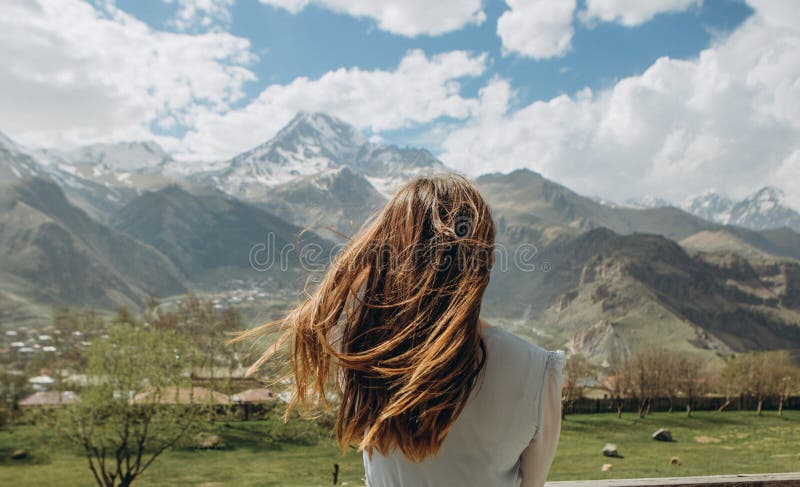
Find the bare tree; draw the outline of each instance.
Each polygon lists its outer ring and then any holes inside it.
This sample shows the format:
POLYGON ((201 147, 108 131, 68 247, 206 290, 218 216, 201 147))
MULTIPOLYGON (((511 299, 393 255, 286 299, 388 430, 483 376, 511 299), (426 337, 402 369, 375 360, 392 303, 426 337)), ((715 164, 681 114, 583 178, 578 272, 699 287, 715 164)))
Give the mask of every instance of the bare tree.
POLYGON ((707 388, 707 383, 706 378, 702 372, 702 362, 696 358, 684 357, 679 359, 676 365, 673 384, 674 383, 677 391, 686 398, 686 407, 687 417, 691 417, 694 403, 699 396, 706 392, 707 388))
POLYGON ((800 389, 800 369, 793 362, 790 354, 786 351, 769 352, 768 361, 767 359, 769 370, 768 388, 770 395, 774 396, 778 398, 778 414, 782 416, 784 403, 788 397, 800 389))
POLYGON ((733 356, 728 359, 725 366, 720 373, 717 379, 717 388, 724 394, 725 400, 717 410, 718 412, 722 412, 730 405, 734 398, 743 394, 745 386, 743 379, 745 372, 746 361, 737 356, 733 356))
POLYGON ((630 362, 627 356, 617 353, 610 358, 607 376, 605 382, 611 397, 615 404, 618 418, 621 418, 624 405, 624 399, 628 396, 630 388, 629 381, 630 372, 631 372, 630 362))
POLYGON ((672 374, 671 368, 674 361, 672 353, 662 348, 648 348, 637 353, 630 362, 628 376, 632 395, 637 401, 637 412, 641 418, 649 413, 654 399, 661 394, 665 394, 672 374))
POLYGON ((574 354, 569 357, 565 366, 565 375, 564 386, 562 389, 562 418, 565 417, 567 407, 572 406, 576 401, 584 396, 587 381, 595 378, 595 370, 591 363, 581 354, 574 354))

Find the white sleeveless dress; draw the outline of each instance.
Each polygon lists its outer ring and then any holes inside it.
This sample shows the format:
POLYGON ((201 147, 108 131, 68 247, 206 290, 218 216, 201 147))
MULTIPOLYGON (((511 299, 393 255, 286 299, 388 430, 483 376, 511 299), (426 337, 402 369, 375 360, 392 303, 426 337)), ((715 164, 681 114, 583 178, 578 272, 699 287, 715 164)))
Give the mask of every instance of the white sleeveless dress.
POLYGON ((365 451, 363 455, 367 485, 371 487, 538 487, 543 485, 554 457, 560 431, 562 374, 565 358, 562 351, 550 352, 523 340, 498 327, 483 328, 487 351, 486 367, 482 381, 477 382, 466 405, 450 430, 438 454, 419 463, 410 462, 398 449, 386 456, 374 451, 371 461, 365 451))

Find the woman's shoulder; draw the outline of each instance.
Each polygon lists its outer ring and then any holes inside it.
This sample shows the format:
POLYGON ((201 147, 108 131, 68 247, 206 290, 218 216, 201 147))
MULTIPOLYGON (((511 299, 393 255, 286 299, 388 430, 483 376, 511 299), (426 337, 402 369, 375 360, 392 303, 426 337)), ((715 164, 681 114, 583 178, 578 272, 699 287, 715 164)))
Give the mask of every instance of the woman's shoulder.
POLYGON ((493 369, 505 375, 522 375, 521 380, 537 382, 550 372, 560 373, 564 366, 566 361, 565 353, 561 350, 551 351, 517 336, 509 331, 499 327, 493 326, 484 329, 484 336, 487 346, 488 362, 493 369))
POLYGON ((501 356, 511 359, 542 360, 546 362, 551 355, 556 355, 563 352, 551 352, 531 342, 519 337, 503 328, 495 326, 491 326, 483 329, 484 337, 487 343, 487 348, 501 356))

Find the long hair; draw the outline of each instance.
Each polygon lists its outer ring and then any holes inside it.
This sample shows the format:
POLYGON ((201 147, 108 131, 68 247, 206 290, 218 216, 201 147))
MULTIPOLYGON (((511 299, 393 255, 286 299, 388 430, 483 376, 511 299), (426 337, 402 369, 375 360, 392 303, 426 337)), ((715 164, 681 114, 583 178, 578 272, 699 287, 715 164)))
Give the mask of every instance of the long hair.
POLYGON ((493 260, 495 228, 488 206, 470 180, 454 174, 418 178, 405 185, 335 258, 317 288, 283 319, 246 331, 237 340, 279 334, 275 341, 248 370, 251 374, 282 349, 286 353, 294 389, 286 414, 295 406, 306 408, 328 404, 328 393, 335 391, 342 395, 336 426, 337 439, 342 450, 354 445, 372 456, 374 449, 385 455, 397 448, 413 462, 437 453, 448 432, 464 406, 485 364, 486 350, 480 334, 479 316, 482 297, 488 283, 493 260))

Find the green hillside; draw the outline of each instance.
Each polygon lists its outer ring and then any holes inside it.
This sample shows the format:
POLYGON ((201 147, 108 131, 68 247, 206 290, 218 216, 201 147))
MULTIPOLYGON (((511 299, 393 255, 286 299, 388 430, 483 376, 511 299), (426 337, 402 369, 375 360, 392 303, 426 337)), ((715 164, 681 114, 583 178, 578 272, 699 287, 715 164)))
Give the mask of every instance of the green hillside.
POLYGON ((0 297, 7 305, 2 307, 4 318, 12 320, 34 319, 54 304, 89 306, 110 309, 121 305, 134 306, 142 303, 148 293, 166 295, 181 292, 185 289, 184 276, 172 262, 157 250, 122 233, 100 224, 68 201, 59 186, 47 179, 35 178, 20 182, 12 186, 0 196, 0 271, 2 286, 0 297))

